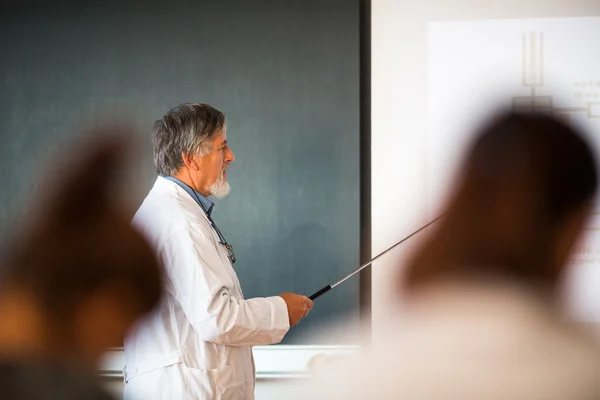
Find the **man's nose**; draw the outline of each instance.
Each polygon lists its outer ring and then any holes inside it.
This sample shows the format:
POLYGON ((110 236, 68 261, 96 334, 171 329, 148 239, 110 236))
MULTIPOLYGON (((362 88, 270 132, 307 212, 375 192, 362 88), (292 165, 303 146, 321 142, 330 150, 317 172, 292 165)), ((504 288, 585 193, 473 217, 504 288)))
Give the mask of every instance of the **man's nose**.
POLYGON ((227 152, 226 154, 225 161, 229 163, 234 161, 235 160, 235 156, 233 152, 230 148, 227 148, 227 152))

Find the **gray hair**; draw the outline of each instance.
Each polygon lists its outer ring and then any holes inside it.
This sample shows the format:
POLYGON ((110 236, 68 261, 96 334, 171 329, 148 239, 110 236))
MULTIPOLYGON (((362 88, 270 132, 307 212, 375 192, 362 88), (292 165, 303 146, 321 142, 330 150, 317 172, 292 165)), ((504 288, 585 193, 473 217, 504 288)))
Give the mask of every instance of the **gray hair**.
POLYGON ((222 131, 226 125, 225 115, 220 111, 207 104, 201 103, 183 103, 171 109, 160 119, 155 122, 153 130, 154 161, 158 174, 165 176, 174 175, 184 165, 182 155, 197 153, 203 156, 212 151, 211 145, 213 141, 222 131))

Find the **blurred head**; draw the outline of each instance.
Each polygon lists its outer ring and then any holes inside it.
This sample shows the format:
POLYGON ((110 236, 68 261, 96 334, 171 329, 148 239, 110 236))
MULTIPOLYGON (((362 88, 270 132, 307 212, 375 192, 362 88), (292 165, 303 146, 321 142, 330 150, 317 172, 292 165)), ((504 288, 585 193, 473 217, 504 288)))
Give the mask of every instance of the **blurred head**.
POLYGON ((447 280, 509 279, 539 289, 556 289, 572 249, 590 212, 597 185, 597 174, 595 162, 591 149, 575 130, 548 116, 534 115, 505 115, 484 128, 474 141, 467 154, 448 205, 445 217, 438 222, 432 234, 410 262, 404 278, 405 288, 409 291, 429 283, 447 280))
POLYGON ((160 119, 155 122, 153 131, 154 159, 158 173, 163 176, 172 176, 182 180, 204 196, 225 197, 229 192, 230 188, 226 171, 230 164, 236 158, 227 143, 226 130, 226 120, 224 114, 209 105, 200 103, 184 103, 170 110, 160 119))
MULTIPOLYGON (((129 219, 122 215, 114 203, 114 189, 110 184, 110 177, 116 174, 122 153, 120 142, 107 141, 88 148, 81 163, 72 165, 59 182, 50 182, 47 197, 36 201, 38 208, 33 218, 20 231, 5 256, 0 283, 0 308, 4 312, 0 324, 0 348, 13 345, 23 352, 34 352, 36 356, 73 359, 92 366, 107 347, 122 345, 124 336, 137 320, 155 307, 161 296, 161 269, 149 245, 140 234, 131 227, 129 219)), ((103 137, 110 132, 98 132, 103 137)))

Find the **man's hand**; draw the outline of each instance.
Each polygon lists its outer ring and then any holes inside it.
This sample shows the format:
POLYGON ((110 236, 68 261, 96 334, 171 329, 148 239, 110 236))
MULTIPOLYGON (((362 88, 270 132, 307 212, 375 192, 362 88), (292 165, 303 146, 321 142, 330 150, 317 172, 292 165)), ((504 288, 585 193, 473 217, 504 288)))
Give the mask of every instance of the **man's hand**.
POLYGON ((305 296, 292 293, 284 293, 279 295, 286 303, 288 311, 289 316, 289 320, 290 326, 296 325, 300 320, 302 318, 307 315, 309 311, 313 306, 313 302, 309 298, 305 296))

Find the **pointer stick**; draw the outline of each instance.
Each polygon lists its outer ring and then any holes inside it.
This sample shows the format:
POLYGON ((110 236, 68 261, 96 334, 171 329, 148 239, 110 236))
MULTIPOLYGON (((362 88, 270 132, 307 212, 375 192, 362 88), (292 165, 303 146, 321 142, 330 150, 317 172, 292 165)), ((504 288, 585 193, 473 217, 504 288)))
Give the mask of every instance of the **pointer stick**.
POLYGON ((443 217, 443 214, 432 221, 417 230, 393 245, 381 253, 376 256, 368 262, 362 265, 352 272, 336 282, 332 284, 326 286, 309 296, 310 300, 314 300, 351 277, 358 273, 365 268, 370 265, 376 260, 387 253, 391 250, 434 223, 438 220, 443 217))

